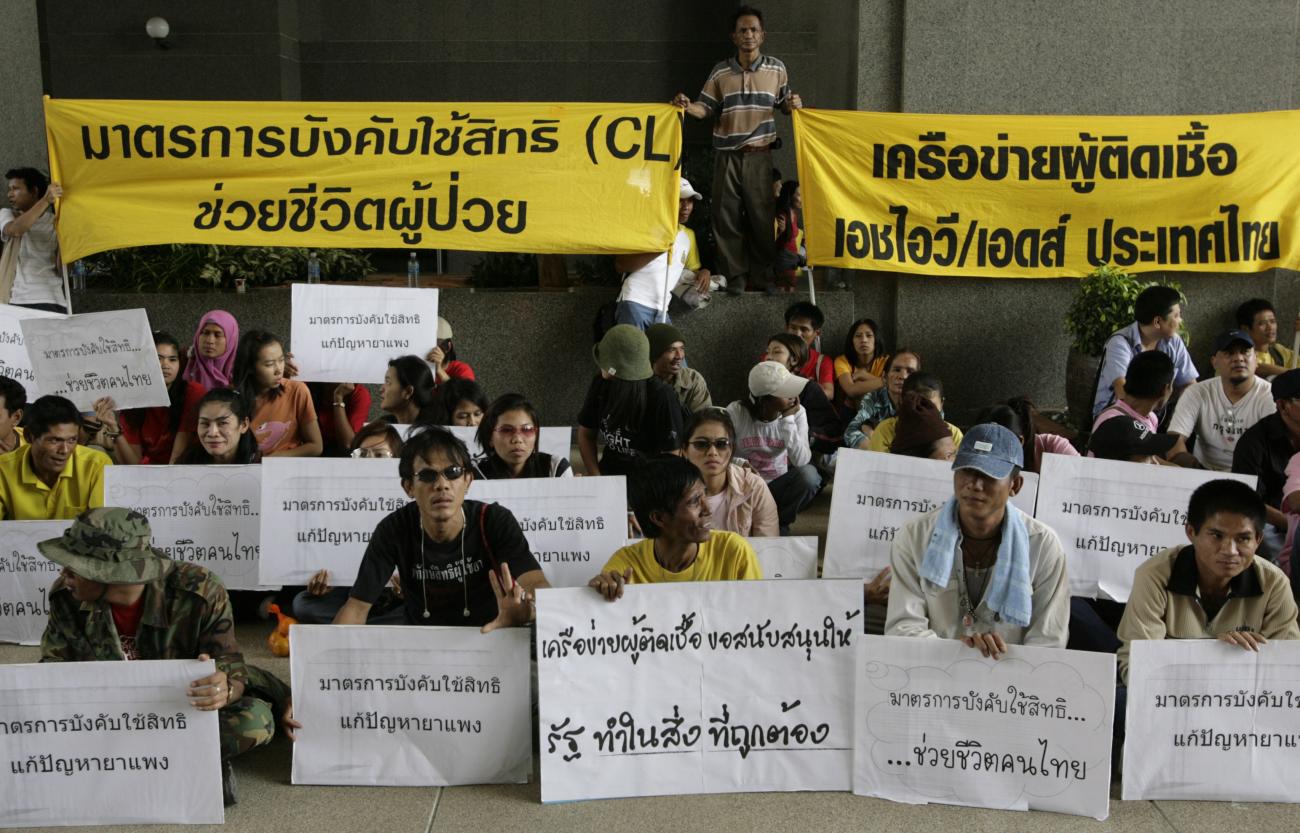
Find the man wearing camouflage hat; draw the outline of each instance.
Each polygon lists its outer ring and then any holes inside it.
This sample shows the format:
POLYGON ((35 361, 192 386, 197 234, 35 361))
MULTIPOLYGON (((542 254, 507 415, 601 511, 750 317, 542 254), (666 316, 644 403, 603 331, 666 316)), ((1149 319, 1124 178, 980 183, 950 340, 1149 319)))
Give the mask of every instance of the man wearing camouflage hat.
MULTIPOLYGON (((41 662, 180 659, 215 659, 217 671, 191 683, 187 693, 193 705, 202 710, 219 710, 224 803, 235 804, 233 773, 229 762, 234 756, 269 743, 275 731, 275 713, 289 714, 289 687, 268 672, 246 664, 234 635, 231 604, 220 578, 201 566, 172 560, 153 546, 149 523, 143 515, 123 508, 105 507, 84 511, 60 537, 38 543, 41 553, 64 568, 49 592, 49 618, 41 643, 41 662)), ((290 737, 297 724, 286 717, 285 730, 290 737)))

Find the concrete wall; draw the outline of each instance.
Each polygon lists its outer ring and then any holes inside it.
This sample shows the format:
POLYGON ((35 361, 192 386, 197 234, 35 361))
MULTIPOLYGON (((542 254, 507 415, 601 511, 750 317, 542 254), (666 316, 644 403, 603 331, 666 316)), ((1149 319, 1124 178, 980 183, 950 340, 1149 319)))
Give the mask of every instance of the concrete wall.
POLYGON ((29 166, 47 170, 48 164, 43 120, 39 16, 36 0, 0 0, 0 20, 4 20, 0 32, 0 50, 5 56, 4 82, 0 84, 0 163, 0 173, 12 167, 29 166))

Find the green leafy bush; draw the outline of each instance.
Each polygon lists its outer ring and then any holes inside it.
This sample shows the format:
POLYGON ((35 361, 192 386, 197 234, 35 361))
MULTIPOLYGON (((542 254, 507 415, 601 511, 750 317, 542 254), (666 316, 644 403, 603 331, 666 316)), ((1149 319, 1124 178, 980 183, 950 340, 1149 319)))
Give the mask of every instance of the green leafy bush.
MULTIPOLYGON (((1104 264, 1080 281, 1076 295, 1065 316, 1066 327, 1073 340, 1073 348, 1087 355, 1100 356, 1110 335, 1134 322, 1133 308, 1137 297, 1144 289, 1161 283, 1177 290, 1185 303, 1180 286, 1172 282, 1144 281, 1108 264, 1104 264)), ((1189 335, 1180 326, 1180 335, 1190 343, 1189 335)))
POLYGON ((470 284, 476 288, 516 288, 537 287, 539 283, 538 261, 536 256, 531 254, 501 253, 488 253, 471 266, 470 284))
MULTIPOLYGON (((120 249, 93 255, 86 259, 89 288, 146 291, 176 291, 195 288, 212 289, 233 287, 237 278, 244 278, 249 286, 275 285, 306 278, 309 249, 290 247, 255 247, 188 244, 171 244, 120 249)), ((323 280, 359 280, 374 271, 368 255, 363 251, 344 249, 316 249, 323 280)))

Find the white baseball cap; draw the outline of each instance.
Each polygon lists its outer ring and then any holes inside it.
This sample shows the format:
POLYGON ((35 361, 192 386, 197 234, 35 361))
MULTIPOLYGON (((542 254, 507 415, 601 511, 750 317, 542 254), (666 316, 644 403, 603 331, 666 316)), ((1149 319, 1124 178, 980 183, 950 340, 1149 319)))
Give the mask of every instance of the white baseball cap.
POLYGON ((748 377, 748 385, 751 395, 756 398, 771 395, 787 398, 797 397, 803 390, 807 382, 804 378, 793 374, 782 364, 772 361, 764 361, 755 365, 751 370, 748 377))
POLYGON ((689 181, 684 177, 680 179, 680 192, 679 199, 684 199, 689 198, 695 200, 699 200, 703 197, 699 193, 695 191, 689 181))

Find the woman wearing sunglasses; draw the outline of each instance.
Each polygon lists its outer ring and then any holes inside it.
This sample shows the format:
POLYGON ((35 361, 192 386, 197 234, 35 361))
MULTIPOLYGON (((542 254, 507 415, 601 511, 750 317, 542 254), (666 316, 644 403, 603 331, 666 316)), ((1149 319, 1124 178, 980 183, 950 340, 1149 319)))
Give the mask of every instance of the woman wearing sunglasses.
POLYGON ((477 428, 476 438, 484 453, 478 464, 480 474, 486 479, 502 479, 548 477, 572 477, 569 461, 537 450, 540 422, 535 407, 520 394, 509 393, 497 398, 488 408, 477 428))
POLYGON ((684 449, 686 458, 701 471, 705 489, 705 500, 709 507, 714 529, 734 532, 744 536, 779 536, 778 509, 765 481, 754 471, 732 462, 735 445, 735 426, 726 410, 719 408, 709 408, 695 414, 687 428, 684 449))

